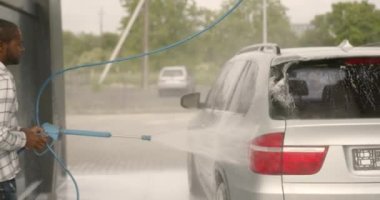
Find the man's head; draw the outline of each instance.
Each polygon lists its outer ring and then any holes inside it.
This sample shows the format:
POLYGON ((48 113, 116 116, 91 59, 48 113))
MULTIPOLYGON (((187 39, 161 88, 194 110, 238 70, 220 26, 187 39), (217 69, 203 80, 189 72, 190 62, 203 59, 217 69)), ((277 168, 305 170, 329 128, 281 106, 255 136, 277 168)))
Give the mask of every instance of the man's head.
POLYGON ((22 45, 22 38, 20 30, 17 25, 14 24, 8 21, 1 19, 0 20, 0 61, 4 63, 6 65, 13 65, 18 64, 22 53, 24 49, 22 45))

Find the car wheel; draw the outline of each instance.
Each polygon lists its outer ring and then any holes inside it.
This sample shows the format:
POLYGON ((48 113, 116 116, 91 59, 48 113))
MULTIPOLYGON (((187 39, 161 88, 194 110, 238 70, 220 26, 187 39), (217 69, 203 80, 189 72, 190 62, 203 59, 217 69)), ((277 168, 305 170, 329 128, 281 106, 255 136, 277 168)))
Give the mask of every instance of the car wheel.
POLYGON ((198 200, 205 196, 199 180, 197 176, 197 174, 194 161, 193 159, 193 155, 189 154, 188 157, 188 182, 189 186, 190 198, 192 200, 198 200))
POLYGON ((217 188, 216 195, 216 196, 215 200, 229 200, 228 192, 227 187, 224 182, 220 182, 217 188))

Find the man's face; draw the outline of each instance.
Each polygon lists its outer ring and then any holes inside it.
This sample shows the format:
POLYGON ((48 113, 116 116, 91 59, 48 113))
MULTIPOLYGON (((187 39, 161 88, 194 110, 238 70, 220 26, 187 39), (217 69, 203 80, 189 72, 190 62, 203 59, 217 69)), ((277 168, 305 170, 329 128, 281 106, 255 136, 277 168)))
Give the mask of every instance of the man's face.
POLYGON ((22 54, 24 50, 24 48, 22 44, 22 38, 20 30, 17 30, 12 40, 5 42, 2 43, 2 47, 4 52, 4 64, 7 65, 14 65, 19 64, 20 59, 22 54))

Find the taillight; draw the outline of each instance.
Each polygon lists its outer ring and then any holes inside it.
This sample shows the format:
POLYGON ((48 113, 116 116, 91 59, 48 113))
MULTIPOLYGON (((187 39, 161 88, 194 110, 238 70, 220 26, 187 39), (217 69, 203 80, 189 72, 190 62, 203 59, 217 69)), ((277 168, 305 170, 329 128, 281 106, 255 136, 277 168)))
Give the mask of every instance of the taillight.
POLYGON ((268 134, 260 136, 252 141, 250 147, 250 169, 256 173, 265 174, 272 174, 274 175, 282 173, 282 168, 281 164, 282 156, 282 150, 284 135, 283 133, 271 133, 273 134, 268 134))
POLYGON ((348 65, 365 65, 376 64, 380 64, 380 58, 376 57, 371 57, 367 58, 350 58, 345 60, 345 64, 348 65))
POLYGON ((271 134, 266 134, 254 139, 251 143, 250 148, 250 169, 254 172, 261 174, 276 175, 309 175, 317 173, 321 168, 327 153, 328 147, 288 146, 283 146, 284 137, 284 133, 269 133, 271 134))

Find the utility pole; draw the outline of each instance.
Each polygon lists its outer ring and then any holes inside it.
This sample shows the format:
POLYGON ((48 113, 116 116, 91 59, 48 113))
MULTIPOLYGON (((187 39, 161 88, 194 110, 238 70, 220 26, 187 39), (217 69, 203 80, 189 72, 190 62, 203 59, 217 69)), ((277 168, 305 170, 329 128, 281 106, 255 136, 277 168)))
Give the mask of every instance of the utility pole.
MULTIPOLYGON (((149 0, 145 0, 144 9, 144 26, 143 45, 143 49, 144 53, 147 53, 149 50, 149 0)), ((149 57, 147 54, 143 59, 143 64, 142 83, 142 87, 143 89, 147 89, 149 86, 149 57)))
MULTIPOLYGON (((99 32, 100 36, 99 43, 100 48, 103 48, 104 44, 103 39, 103 24, 104 12, 103 7, 101 7, 98 14, 99 14, 99 32)), ((90 80, 92 81, 95 77, 95 71, 97 71, 93 68, 91 68, 90 73, 90 80)))
MULTIPOLYGON (((144 4, 145 0, 140 0, 133 13, 130 20, 129 21, 119 40, 109 60, 113 60, 116 58, 120 51, 126 39, 129 34, 132 27, 135 22, 137 17, 141 10, 144 4)), ((102 84, 108 73, 112 65, 112 63, 110 63, 106 65, 99 79, 98 84, 102 84)))
POLYGON ((262 7, 263 11, 263 42, 265 45, 268 41, 267 37, 268 35, 267 24, 268 26, 267 21, 267 0, 263 0, 263 9, 262 7))
POLYGON ((99 31, 101 37, 103 34, 103 20, 104 14, 103 7, 101 7, 99 13, 99 31))

